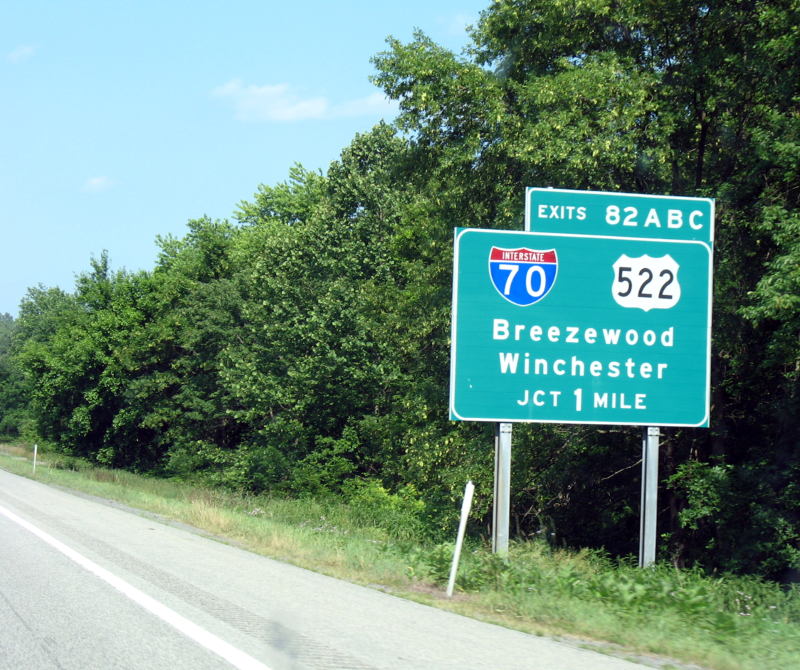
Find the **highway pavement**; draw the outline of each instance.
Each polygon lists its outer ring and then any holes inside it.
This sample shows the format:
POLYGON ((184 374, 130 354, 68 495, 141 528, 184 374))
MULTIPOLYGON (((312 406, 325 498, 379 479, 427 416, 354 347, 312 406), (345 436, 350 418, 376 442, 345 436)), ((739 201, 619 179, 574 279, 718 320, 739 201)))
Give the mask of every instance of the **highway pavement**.
POLYGON ((193 670, 232 668, 259 670, 341 669, 346 670, 637 670, 646 666, 546 638, 533 636, 487 624, 328 577, 256 555, 189 529, 104 501, 54 488, 0 470, 0 670, 106 670, 110 669, 193 670))

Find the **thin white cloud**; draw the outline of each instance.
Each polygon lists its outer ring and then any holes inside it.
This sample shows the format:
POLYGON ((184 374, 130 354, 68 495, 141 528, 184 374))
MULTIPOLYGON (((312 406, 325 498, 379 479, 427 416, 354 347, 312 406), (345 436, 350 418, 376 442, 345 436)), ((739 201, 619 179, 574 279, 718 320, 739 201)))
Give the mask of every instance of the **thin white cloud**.
POLYGON ((213 96, 228 99, 233 103, 236 119, 242 121, 292 121, 323 118, 329 106, 327 99, 320 97, 303 99, 291 91, 287 84, 267 85, 244 85, 240 79, 234 79, 212 91, 213 96))
POLYGON ((20 63, 32 57, 37 49, 37 47, 30 45, 21 45, 6 55, 7 61, 14 64, 20 63))
POLYGON ((459 13, 443 21, 447 33, 452 36, 460 36, 465 35, 466 31, 469 26, 473 26, 477 23, 478 17, 474 15, 465 13, 459 13))
POLYGON ((331 106, 330 117, 350 117, 374 115, 377 116, 394 116, 400 111, 397 102, 389 99, 382 93, 377 92, 365 97, 331 106))
POLYGON ((89 193, 99 193, 108 190, 113 185, 113 181, 108 176, 97 176, 93 177, 87 178, 83 185, 82 190, 89 193))
POLYGON ((333 103, 324 96, 304 97, 293 91, 288 84, 264 85, 246 85, 239 79, 234 79, 212 90, 212 96, 225 99, 233 104, 235 120, 250 122, 288 122, 315 119, 330 119, 346 117, 387 115, 396 112, 396 106, 379 93, 362 98, 340 103, 333 103))

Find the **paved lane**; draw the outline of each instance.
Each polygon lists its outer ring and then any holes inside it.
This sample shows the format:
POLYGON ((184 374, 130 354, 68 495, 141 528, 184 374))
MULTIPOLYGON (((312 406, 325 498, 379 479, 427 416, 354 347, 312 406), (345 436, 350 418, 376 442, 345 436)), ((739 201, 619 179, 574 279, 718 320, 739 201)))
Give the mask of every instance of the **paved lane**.
POLYGON ((162 669, 175 668, 174 659, 181 659, 180 667, 209 669, 230 668, 228 664, 210 654, 114 590, 15 523, 0 514, 0 667, 4 670, 73 669, 99 668, 162 669))
MULTIPOLYGON (((0 471, 0 507, 37 528, 211 636, 271 670, 339 668, 343 669, 635 670, 644 666, 461 617, 261 557, 178 527, 0 471)), ((233 667, 218 654, 201 646, 9 518, 0 514, 0 670, 143 668, 200 669, 233 667)))

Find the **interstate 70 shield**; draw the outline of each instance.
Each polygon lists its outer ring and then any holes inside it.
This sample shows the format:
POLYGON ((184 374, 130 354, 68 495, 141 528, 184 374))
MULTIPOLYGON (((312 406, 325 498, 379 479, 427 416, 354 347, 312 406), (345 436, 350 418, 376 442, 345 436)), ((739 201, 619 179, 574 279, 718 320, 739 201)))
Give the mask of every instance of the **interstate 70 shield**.
POLYGON ((540 250, 524 248, 509 249, 492 246, 489 256, 489 272, 493 285, 504 299, 515 305, 523 307, 531 305, 543 299, 554 286, 558 269, 556 249, 540 250))

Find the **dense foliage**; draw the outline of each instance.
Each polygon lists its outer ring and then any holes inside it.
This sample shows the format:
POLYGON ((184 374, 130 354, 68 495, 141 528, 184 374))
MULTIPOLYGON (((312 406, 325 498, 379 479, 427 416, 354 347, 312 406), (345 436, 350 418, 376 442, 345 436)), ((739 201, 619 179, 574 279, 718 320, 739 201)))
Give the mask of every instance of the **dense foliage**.
MULTIPOLYGON (((496 0, 484 11, 465 55, 452 54, 419 33, 408 45, 389 38, 387 50, 375 57, 375 82, 401 106, 397 122, 357 136, 323 175, 296 166, 282 185, 264 186, 227 221, 192 220, 184 239, 161 238, 159 262, 149 273, 113 272, 106 257, 94 259, 71 293, 37 286, 26 294, 18 319, 0 323, 0 425, 4 431, 31 430, 66 452, 118 467, 198 478, 237 488, 317 494, 351 492, 366 484, 421 504, 432 530, 443 524, 468 477, 478 484, 476 519, 487 519, 492 487, 492 426, 447 421, 452 230, 455 225, 521 229, 525 185, 715 197, 717 208, 711 429, 667 429, 662 452, 662 552, 675 562, 787 578, 800 567, 800 33, 798 0, 654 0, 648 3, 605 0, 496 0)), ((638 524, 639 433, 635 429, 529 426, 516 429, 513 480, 514 533, 546 535, 551 542, 604 547, 615 553, 635 552, 638 524)))

